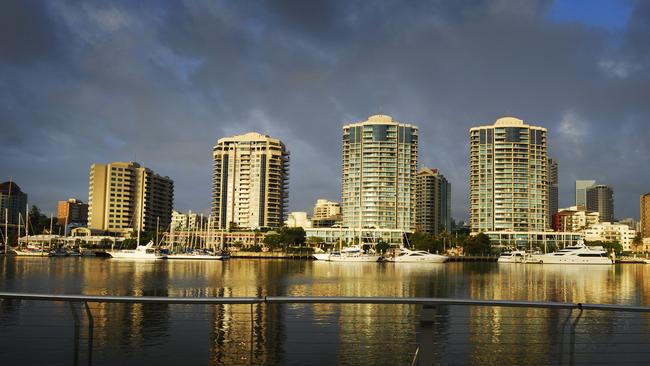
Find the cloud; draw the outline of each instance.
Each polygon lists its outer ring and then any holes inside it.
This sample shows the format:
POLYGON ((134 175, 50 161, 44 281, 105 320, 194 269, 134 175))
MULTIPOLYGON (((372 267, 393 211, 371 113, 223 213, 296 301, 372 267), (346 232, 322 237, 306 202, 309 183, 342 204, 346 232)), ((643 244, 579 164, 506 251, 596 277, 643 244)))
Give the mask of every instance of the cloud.
POLYGON ((181 209, 206 210, 210 203, 211 148, 219 137, 256 130, 283 140, 291 152, 290 209, 308 211, 319 196, 336 199, 340 196, 341 126, 381 112, 420 126, 420 164, 439 168, 453 184, 453 216, 462 220, 468 216, 468 131, 471 126, 491 123, 506 114, 549 128, 549 154, 560 161, 560 190, 565 202, 572 199, 573 178, 592 178, 611 184, 617 191, 616 216, 638 216, 638 194, 648 191, 649 171, 636 164, 647 163, 650 110, 647 100, 650 93, 650 8, 645 1, 634 2, 625 27, 608 30, 549 19, 552 1, 361 1, 251 1, 103 2, 93 1, 63 2, 11 1, 0 13, 0 160, 4 172, 10 172, 38 206, 53 207, 57 199, 86 195, 88 167, 91 163, 136 159, 176 181, 176 206, 181 209))

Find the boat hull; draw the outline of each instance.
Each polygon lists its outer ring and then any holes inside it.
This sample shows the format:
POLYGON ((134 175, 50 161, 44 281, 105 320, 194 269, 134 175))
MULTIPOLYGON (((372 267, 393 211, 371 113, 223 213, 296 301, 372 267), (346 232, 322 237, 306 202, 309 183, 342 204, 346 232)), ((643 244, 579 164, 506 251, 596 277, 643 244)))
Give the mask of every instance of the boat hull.
POLYGON ((379 261, 380 257, 380 256, 371 255, 349 256, 342 256, 330 255, 329 257, 329 261, 334 262, 375 262, 379 261))
POLYGON ((449 257, 441 256, 440 257, 422 258, 385 258, 384 260, 388 262, 399 263, 443 263, 447 261, 449 257))
POLYGON ((561 256, 545 255, 540 255, 532 257, 537 260, 542 264, 564 264, 568 265, 572 264, 585 265, 611 265, 614 263, 611 259, 604 257, 599 258, 595 257, 586 257, 582 258, 574 256, 569 256, 565 257, 561 256))
POLYGON ((317 260, 326 261, 330 260, 329 259, 330 255, 329 253, 315 253, 311 255, 317 260))
POLYGON ((155 254, 128 253, 118 252, 106 252, 114 259, 118 259, 139 260, 159 260, 165 258, 161 255, 155 254))
POLYGON ((181 254, 169 254, 171 255, 166 255, 165 254, 164 259, 171 260, 222 260, 224 256, 216 255, 203 255, 181 254))

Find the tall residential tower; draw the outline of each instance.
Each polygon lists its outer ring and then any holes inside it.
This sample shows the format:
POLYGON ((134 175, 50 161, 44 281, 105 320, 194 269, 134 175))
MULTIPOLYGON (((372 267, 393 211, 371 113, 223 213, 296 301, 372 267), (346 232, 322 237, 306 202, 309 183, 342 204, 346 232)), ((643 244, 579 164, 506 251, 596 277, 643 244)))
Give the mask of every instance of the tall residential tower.
POLYGON ((558 168, 558 162, 554 159, 549 158, 548 161, 548 222, 550 226, 553 220, 553 216, 558 212, 559 200, 558 168))
POLYGON ((640 231, 643 238, 650 238, 650 193, 646 193, 640 197, 640 231))
POLYGON ((436 169, 426 168, 422 168, 417 174, 417 206, 416 204, 417 230, 432 234, 438 234, 444 231, 451 233, 451 185, 443 175, 436 169))
POLYGON ((416 225, 416 179, 418 155, 418 128, 413 125, 400 123, 385 115, 373 115, 366 121, 343 125, 342 199, 343 227, 364 228, 395 229, 414 232, 416 225))
POLYGON ((212 214, 216 227, 225 229, 232 226, 241 228, 252 229, 264 227, 278 227, 284 222, 286 213, 288 197, 288 181, 289 153, 281 141, 258 133, 253 132, 220 139, 213 150, 212 214))
POLYGON ((494 125, 474 127, 470 129, 471 157, 470 166, 471 170, 470 177, 471 203, 470 221, 472 233, 491 231, 544 231, 548 226, 548 183, 547 130, 542 127, 527 125, 521 120, 509 116, 497 120, 494 125))

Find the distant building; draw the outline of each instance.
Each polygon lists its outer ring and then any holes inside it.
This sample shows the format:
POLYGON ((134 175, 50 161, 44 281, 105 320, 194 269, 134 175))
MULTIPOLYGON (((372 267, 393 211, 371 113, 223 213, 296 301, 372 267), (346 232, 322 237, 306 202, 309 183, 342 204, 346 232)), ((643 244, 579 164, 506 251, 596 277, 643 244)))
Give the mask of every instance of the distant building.
POLYGON ((107 232, 132 232, 136 230, 154 231, 158 225, 162 229, 167 228, 171 221, 174 186, 173 181, 168 177, 164 177, 134 162, 115 162, 107 164, 93 164, 90 169, 88 211, 88 226, 92 229, 103 230, 107 232))
POLYGON ((312 227, 312 223, 308 216, 306 212, 290 212, 286 221, 284 222, 287 227, 295 227, 310 228, 312 227))
POLYGON ((640 197, 640 231, 643 238, 650 238, 650 193, 646 193, 640 197))
POLYGON ((553 216, 558 212, 559 200, 559 193, 558 170, 558 163, 556 160, 549 158, 548 161, 548 212, 549 220, 548 218, 549 225, 552 221, 553 216))
POLYGON ((313 211, 313 215, 311 220, 312 224, 312 227, 331 227, 336 225, 340 225, 342 220, 341 207, 339 202, 331 201, 324 199, 318 199, 314 207, 313 211))
POLYGON ((200 229, 204 227, 208 222, 208 218, 194 212, 190 210, 186 213, 179 212, 174 210, 172 213, 172 217, 170 226, 171 230, 177 231, 182 230, 191 230, 200 229))
POLYGON ((470 129, 470 206, 471 233, 504 231, 525 232, 543 232, 550 227, 548 220, 548 183, 547 128, 525 124, 522 120, 511 117, 499 118, 493 125, 474 127, 470 129))
POLYGON ((318 219, 328 219, 337 216, 341 216, 341 207, 339 202, 331 201, 324 199, 318 199, 315 204, 313 211, 313 218, 318 219))
POLYGON ((431 234, 438 234, 444 231, 451 234, 451 185, 447 180, 437 169, 423 168, 417 173, 416 204, 416 216, 417 230, 431 234))
POLYGON ((575 206, 582 206, 587 207, 587 189, 595 185, 597 181, 593 180, 577 180, 575 183, 575 206))
POLYGON ((27 205, 28 197, 15 182, 9 181, 0 184, 0 226, 4 225, 6 220, 9 225, 17 225, 19 221, 19 217, 21 217, 21 221, 24 225, 25 219, 25 213, 27 209, 27 205))
POLYGON ((619 220, 615 223, 627 225, 630 229, 637 231, 635 232, 640 232, 640 225, 638 221, 637 221, 633 218, 624 218, 619 220))
POLYGON ((70 198, 65 201, 58 201, 57 210, 57 220, 60 225, 79 224, 77 225, 83 226, 87 225, 88 219, 88 204, 82 202, 82 201, 75 198, 70 198))
POLYGON ((622 245, 624 251, 631 251, 634 238, 636 235, 636 231, 631 229, 626 225, 607 222, 603 222, 591 226, 584 230, 584 236, 586 241, 618 242, 622 245))
POLYGON ((395 229, 405 231, 415 231, 416 221, 416 204, 415 197, 418 154, 418 129, 415 125, 401 123, 386 115, 369 116, 368 120, 343 126, 342 196, 342 204, 343 226, 353 228, 395 229))
POLYGON ((605 185, 599 184, 587 188, 587 203, 586 207, 588 211, 597 211, 600 215, 601 222, 614 222, 614 200, 613 196, 614 194, 612 188, 605 185))
POLYGON ((594 224, 598 224, 600 221, 600 216, 598 212, 593 212, 587 211, 584 207, 572 206, 572 207, 561 209, 553 216, 553 230, 561 232, 579 232, 594 224))
POLYGON ((288 198, 289 160, 289 153, 282 141, 257 133, 252 132, 245 134, 219 139, 213 150, 212 215, 215 219, 216 227, 226 229, 232 226, 241 228, 252 229, 264 227, 279 227, 285 219, 288 198))

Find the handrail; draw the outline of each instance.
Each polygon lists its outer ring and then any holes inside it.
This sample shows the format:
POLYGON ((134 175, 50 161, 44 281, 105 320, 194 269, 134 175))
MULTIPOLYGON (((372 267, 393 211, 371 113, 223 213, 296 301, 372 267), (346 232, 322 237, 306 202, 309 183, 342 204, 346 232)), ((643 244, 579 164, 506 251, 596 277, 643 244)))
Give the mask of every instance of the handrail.
POLYGON ((570 310, 574 309, 608 311, 637 312, 650 312, 650 307, 644 306, 634 306, 610 304, 576 303, 527 301, 491 300, 467 299, 432 298, 424 297, 338 297, 316 296, 275 296, 253 297, 204 297, 200 298, 180 297, 130 296, 111 296, 21 293, 0 292, 0 299, 47 301, 87 302, 98 303, 130 303, 153 304, 287 304, 376 304, 415 305, 444 305, 467 306, 510 307, 557 309, 565 309, 570 310))

